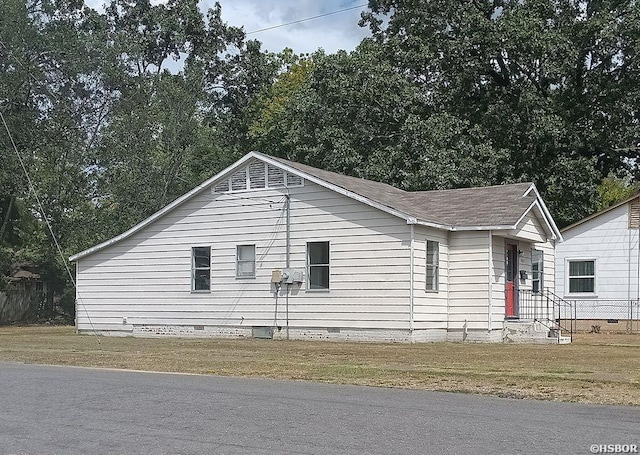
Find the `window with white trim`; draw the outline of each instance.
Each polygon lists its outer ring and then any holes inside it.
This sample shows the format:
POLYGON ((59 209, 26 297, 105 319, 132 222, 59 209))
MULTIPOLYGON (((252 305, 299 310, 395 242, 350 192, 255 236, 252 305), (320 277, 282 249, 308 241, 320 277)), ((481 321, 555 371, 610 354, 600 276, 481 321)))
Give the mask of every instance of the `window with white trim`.
POLYGON ((203 292, 210 291, 211 287, 211 247, 192 247, 192 284, 191 289, 195 292, 203 292))
POLYGON ((236 278, 251 278, 255 277, 255 245, 237 245, 237 257, 236 278))
POLYGON ((321 242, 307 242, 307 265, 308 289, 313 290, 329 290, 330 278, 330 256, 329 241, 323 241, 321 242))
POLYGON ((568 260, 568 271, 569 293, 595 293, 595 260, 568 260))
POLYGON ((439 242, 427 240, 426 245, 426 290, 436 292, 439 290, 439 242))
POLYGON ((532 293, 539 293, 543 288, 543 258, 544 256, 542 251, 533 249, 532 252, 532 264, 531 268, 532 272, 532 293))

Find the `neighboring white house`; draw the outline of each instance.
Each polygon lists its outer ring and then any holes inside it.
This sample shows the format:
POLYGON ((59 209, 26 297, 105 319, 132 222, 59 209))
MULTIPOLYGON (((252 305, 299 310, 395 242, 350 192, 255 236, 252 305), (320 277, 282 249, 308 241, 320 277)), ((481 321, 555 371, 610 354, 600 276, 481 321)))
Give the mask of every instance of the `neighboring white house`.
POLYGON ((555 243, 562 238, 533 183, 425 192, 406 192, 384 184, 346 176, 253 152, 123 234, 71 257, 77 264, 77 330, 137 336, 242 336, 406 341, 456 340, 501 341, 514 330, 505 330, 508 321, 552 321, 550 310, 521 304, 521 293, 553 286, 555 243))
POLYGON ((638 266, 640 253, 639 235, 640 221, 640 195, 636 195, 561 230, 565 241, 557 247, 556 262, 556 291, 559 296, 570 302, 575 302, 575 315, 579 322, 579 329, 588 329, 592 325, 600 325, 603 329, 622 330, 638 329, 638 299, 640 295, 640 270, 638 266))

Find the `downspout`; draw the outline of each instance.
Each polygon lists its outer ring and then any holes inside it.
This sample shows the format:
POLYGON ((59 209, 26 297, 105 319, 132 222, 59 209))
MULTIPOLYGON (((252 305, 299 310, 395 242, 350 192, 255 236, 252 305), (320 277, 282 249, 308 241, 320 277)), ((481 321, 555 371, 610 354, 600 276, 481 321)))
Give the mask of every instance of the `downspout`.
MULTIPOLYGON (((286 199, 285 205, 286 207, 286 268, 289 269, 290 267, 290 197, 288 193, 285 197, 286 199)), ((290 284, 286 283, 285 303, 286 323, 286 338, 288 341, 290 337, 289 330, 289 298, 290 284)))
MULTIPOLYGON (((74 316, 76 333, 79 333, 78 317, 79 313, 79 304, 78 306, 79 298, 79 293, 78 289, 79 277, 80 259, 76 260, 75 279, 75 318, 74 316)), ((48 288, 46 292, 49 292, 48 288)))
POLYGON ((638 247, 637 252, 637 282, 636 303, 636 317, 638 324, 637 329, 640 329, 640 228, 636 230, 636 239, 638 247))
POLYGON ((492 328, 492 302, 493 280, 494 273, 493 264, 493 253, 492 236, 492 232, 490 229, 488 232, 489 239, 488 252, 489 259, 488 257, 489 265, 488 270, 489 270, 488 293, 488 331, 490 335, 492 328))
POLYGON ((628 277, 627 281, 628 283, 627 296, 627 300, 631 307, 632 284, 631 286, 632 266, 632 253, 631 249, 632 245, 632 233, 631 229, 627 229, 628 237, 628 277))
POLYGON ((409 318, 409 329, 411 335, 414 328, 414 278, 415 258, 414 260, 415 252, 415 225, 411 223, 410 228, 410 295, 409 318))

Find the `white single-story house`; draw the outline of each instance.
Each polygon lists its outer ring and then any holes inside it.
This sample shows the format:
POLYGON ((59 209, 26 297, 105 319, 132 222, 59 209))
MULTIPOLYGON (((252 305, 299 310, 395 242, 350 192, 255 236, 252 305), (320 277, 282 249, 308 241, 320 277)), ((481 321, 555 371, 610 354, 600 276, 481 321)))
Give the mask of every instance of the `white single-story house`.
POLYGON ((556 243, 563 238, 533 183, 436 191, 406 192, 385 184, 342 175, 252 151, 240 160, 122 234, 69 258, 76 262, 77 330, 81 332, 95 330, 105 334, 143 336, 248 336, 281 338, 410 341, 461 340, 498 342, 525 337, 546 337, 554 320, 550 308, 532 307, 534 299, 521 299, 523 293, 539 292, 543 287, 552 287, 556 243), (510 326, 519 323, 529 328, 519 331, 510 326))
POLYGON ((556 291, 559 296, 575 305, 575 316, 578 321, 578 329, 587 330, 592 326, 598 326, 604 330, 627 331, 640 329, 638 310, 638 302, 640 295, 640 270, 639 266, 640 250, 639 236, 640 228, 640 193, 575 223, 561 230, 565 241, 557 247, 556 262, 556 291))

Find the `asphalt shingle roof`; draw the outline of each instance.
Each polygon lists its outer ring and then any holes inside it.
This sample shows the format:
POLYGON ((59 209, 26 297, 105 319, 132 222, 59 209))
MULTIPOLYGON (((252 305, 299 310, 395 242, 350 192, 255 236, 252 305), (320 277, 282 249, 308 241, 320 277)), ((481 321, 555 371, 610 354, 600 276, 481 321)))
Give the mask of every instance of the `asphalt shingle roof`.
POLYGON ((270 158, 297 170, 359 195, 377 203, 404 213, 421 221, 453 227, 469 227, 514 226, 536 198, 535 191, 523 196, 533 183, 520 183, 483 187, 428 191, 408 192, 383 183, 347 176, 279 158, 271 157, 270 158))

